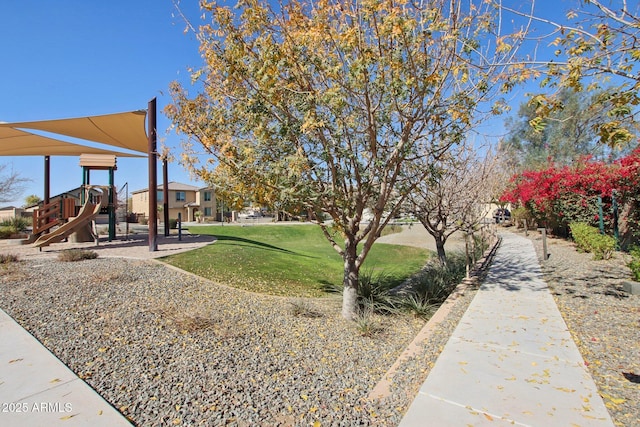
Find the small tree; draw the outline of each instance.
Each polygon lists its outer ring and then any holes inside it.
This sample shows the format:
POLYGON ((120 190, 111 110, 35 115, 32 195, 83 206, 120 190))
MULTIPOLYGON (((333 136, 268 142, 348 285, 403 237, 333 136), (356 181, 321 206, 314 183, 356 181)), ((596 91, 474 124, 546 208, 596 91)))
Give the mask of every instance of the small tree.
POLYGON ((43 201, 42 200, 38 195, 33 194, 26 197, 25 200, 24 206, 27 207, 36 205, 43 201))
POLYGON ((446 266, 447 262, 445 248, 446 241, 454 233, 460 230, 470 231, 474 229, 486 215, 486 207, 494 190, 494 180, 496 176, 497 163, 494 157, 488 154, 482 159, 475 150, 467 145, 459 149, 455 150, 430 165, 436 168, 437 172, 431 179, 424 181, 414 189, 409 198, 409 211, 412 212, 434 239, 439 260, 442 265, 446 266))
MULTIPOLYGON (((420 3, 393 0, 337 1, 271 3, 259 0, 240 1, 234 9, 203 1, 202 6, 211 22, 201 26, 198 35, 205 64, 191 76, 199 84, 200 93, 193 98, 176 82, 170 87, 174 102, 165 111, 179 132, 187 136, 185 164, 204 180, 216 168, 229 168, 232 174, 255 189, 267 189, 273 207, 299 206, 317 218, 330 217, 331 223, 318 222, 328 241, 344 260, 343 317, 356 317, 359 271, 374 242, 415 185, 430 177, 432 168, 414 168, 414 162, 444 155, 480 117, 479 111, 498 112, 504 107, 496 92, 524 32, 504 35, 496 22, 492 3, 479 0, 432 0, 420 3), (198 155, 204 148, 213 158, 201 165, 198 155), (363 223, 363 210, 372 206, 372 219, 363 223)), ((524 79, 526 71, 519 70, 518 78, 524 79)))

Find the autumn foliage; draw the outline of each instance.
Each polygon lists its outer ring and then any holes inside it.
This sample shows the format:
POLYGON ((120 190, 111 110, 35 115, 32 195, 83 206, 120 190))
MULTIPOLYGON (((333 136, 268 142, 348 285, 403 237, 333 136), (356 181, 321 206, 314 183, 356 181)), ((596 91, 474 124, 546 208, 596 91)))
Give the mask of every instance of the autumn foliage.
MULTIPOLYGON (((612 211, 614 197, 620 208, 620 212, 625 211, 624 207, 636 203, 640 198, 640 147, 629 155, 617 161, 611 162, 598 161, 586 156, 571 166, 559 167, 551 162, 545 169, 525 171, 512 177, 510 187, 501 197, 502 201, 525 207, 539 223, 562 234, 567 232, 567 225, 572 222, 583 222, 597 226, 599 220, 598 197, 602 198, 605 226, 611 227, 613 218, 612 211)), ((623 216, 621 220, 631 220, 623 216)))

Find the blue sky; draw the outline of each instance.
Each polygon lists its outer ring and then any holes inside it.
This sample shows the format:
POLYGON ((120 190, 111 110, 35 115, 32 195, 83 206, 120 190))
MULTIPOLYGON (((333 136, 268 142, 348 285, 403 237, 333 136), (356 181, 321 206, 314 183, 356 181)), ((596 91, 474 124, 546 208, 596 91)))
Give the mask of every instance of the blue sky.
MULTIPOLYGON (((158 100, 158 130, 159 142, 169 146, 174 154, 180 154, 179 137, 166 132, 170 124, 161 111, 170 101, 168 86, 171 81, 178 80, 189 85, 189 67, 198 67, 201 61, 194 33, 185 33, 185 24, 170 0, 114 0, 104 1, 82 0, 22 0, 1 2, 0 10, 3 20, 0 30, 0 41, 3 52, 3 62, 0 68, 0 121, 8 122, 42 120, 114 113, 146 108, 149 100, 156 96, 158 100)), ((31 179, 19 200, 1 205, 22 205, 27 194, 43 195, 43 157, 3 157, 0 162, 31 179)), ((82 172, 77 157, 56 157, 51 158, 51 195, 77 187, 82 183, 82 172)), ((129 192, 147 187, 147 160, 121 158, 115 176, 118 188, 128 183, 129 192)), ((178 163, 171 163, 169 169, 169 180, 199 185, 178 163)), ((539 0, 537 5, 556 16, 574 2, 567 0, 552 3, 547 0, 539 0)), ((193 22, 198 23, 200 14, 197 0, 181 0, 180 7, 193 22)), ((92 184, 107 184, 106 172, 92 172, 92 184)), ((502 132, 502 117, 489 125, 489 134, 498 135, 502 132)), ((521 98, 512 97, 515 112, 521 98)))
MULTIPOLYGON (((0 9, 3 20, 0 31, 3 59, 0 71, 0 121, 8 122, 41 120, 113 113, 147 108, 148 101, 157 96, 158 108, 158 139, 176 150, 180 145, 178 137, 165 133, 170 124, 160 111, 170 100, 167 89, 172 80, 189 81, 187 67, 200 65, 197 41, 192 33, 184 34, 185 24, 177 13, 171 0, 120 0, 98 1, 68 0, 53 1, 41 0, 3 1, 0 9)), ((43 195, 43 157, 2 157, 0 162, 31 179, 21 199, 1 205, 22 205, 27 194, 43 195)), ((82 185, 82 172, 77 157, 51 157, 51 195, 82 185)), ((118 169, 115 174, 116 185, 120 187, 127 183, 130 191, 147 187, 147 159, 118 158, 118 169)), ((178 163, 169 166, 169 179, 198 185, 178 163)), ((197 20, 199 9, 195 0, 183 0, 181 7, 188 16, 197 20)), ((106 172, 92 172, 92 184, 106 184, 108 180, 106 172)))

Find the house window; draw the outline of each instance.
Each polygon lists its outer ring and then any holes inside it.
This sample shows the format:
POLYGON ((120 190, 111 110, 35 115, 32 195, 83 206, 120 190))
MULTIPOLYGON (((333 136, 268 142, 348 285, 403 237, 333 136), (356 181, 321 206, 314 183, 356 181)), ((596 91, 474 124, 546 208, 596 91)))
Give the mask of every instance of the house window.
POLYGON ((163 192, 162 190, 158 190, 157 193, 157 201, 159 202, 163 201, 163 192))
POLYGON ((211 192, 209 191, 205 191, 204 194, 204 201, 211 201, 211 192))
POLYGON ((176 201, 181 202, 182 200, 182 202, 186 201, 186 192, 182 191, 176 191, 176 201))
POLYGON ((210 207, 205 207, 204 210, 204 216, 209 217, 212 215, 212 208, 210 207))

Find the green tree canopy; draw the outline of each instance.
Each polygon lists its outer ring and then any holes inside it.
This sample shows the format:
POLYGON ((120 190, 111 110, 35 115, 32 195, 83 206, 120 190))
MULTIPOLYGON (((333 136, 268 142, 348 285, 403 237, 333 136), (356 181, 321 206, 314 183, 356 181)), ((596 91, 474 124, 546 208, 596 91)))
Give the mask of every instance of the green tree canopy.
POLYGON ((40 197, 34 194, 30 194, 32 195, 28 195, 25 199, 25 205, 26 207, 35 205, 41 202, 42 200, 40 197))
POLYGON ((596 108, 597 100, 606 95, 601 92, 590 94, 566 88, 560 91, 556 98, 557 106, 542 121, 538 115, 536 105, 526 101, 521 104, 516 117, 508 117, 504 123, 509 134, 501 141, 500 148, 503 154, 512 156, 512 163, 524 169, 536 169, 546 166, 549 160, 559 165, 570 165, 582 156, 591 155, 602 158, 606 150, 598 139, 598 127, 608 122, 608 115, 600 108, 596 108))
POLYGON ((590 92, 608 87, 599 97, 587 98, 595 108, 606 112, 607 120, 599 123, 595 130, 600 142, 611 147, 623 146, 635 141, 636 133, 630 126, 637 127, 640 81, 640 3, 623 0, 578 0, 559 4, 559 8, 569 6, 563 19, 558 19, 558 10, 554 8, 541 9, 542 1, 515 2, 513 8, 501 3, 501 10, 535 25, 528 32, 529 39, 537 41, 536 49, 526 61, 522 61, 521 65, 531 70, 532 74, 541 76, 540 85, 546 92, 532 97, 538 118, 534 125, 538 124, 563 104, 557 101, 565 89, 590 92))

